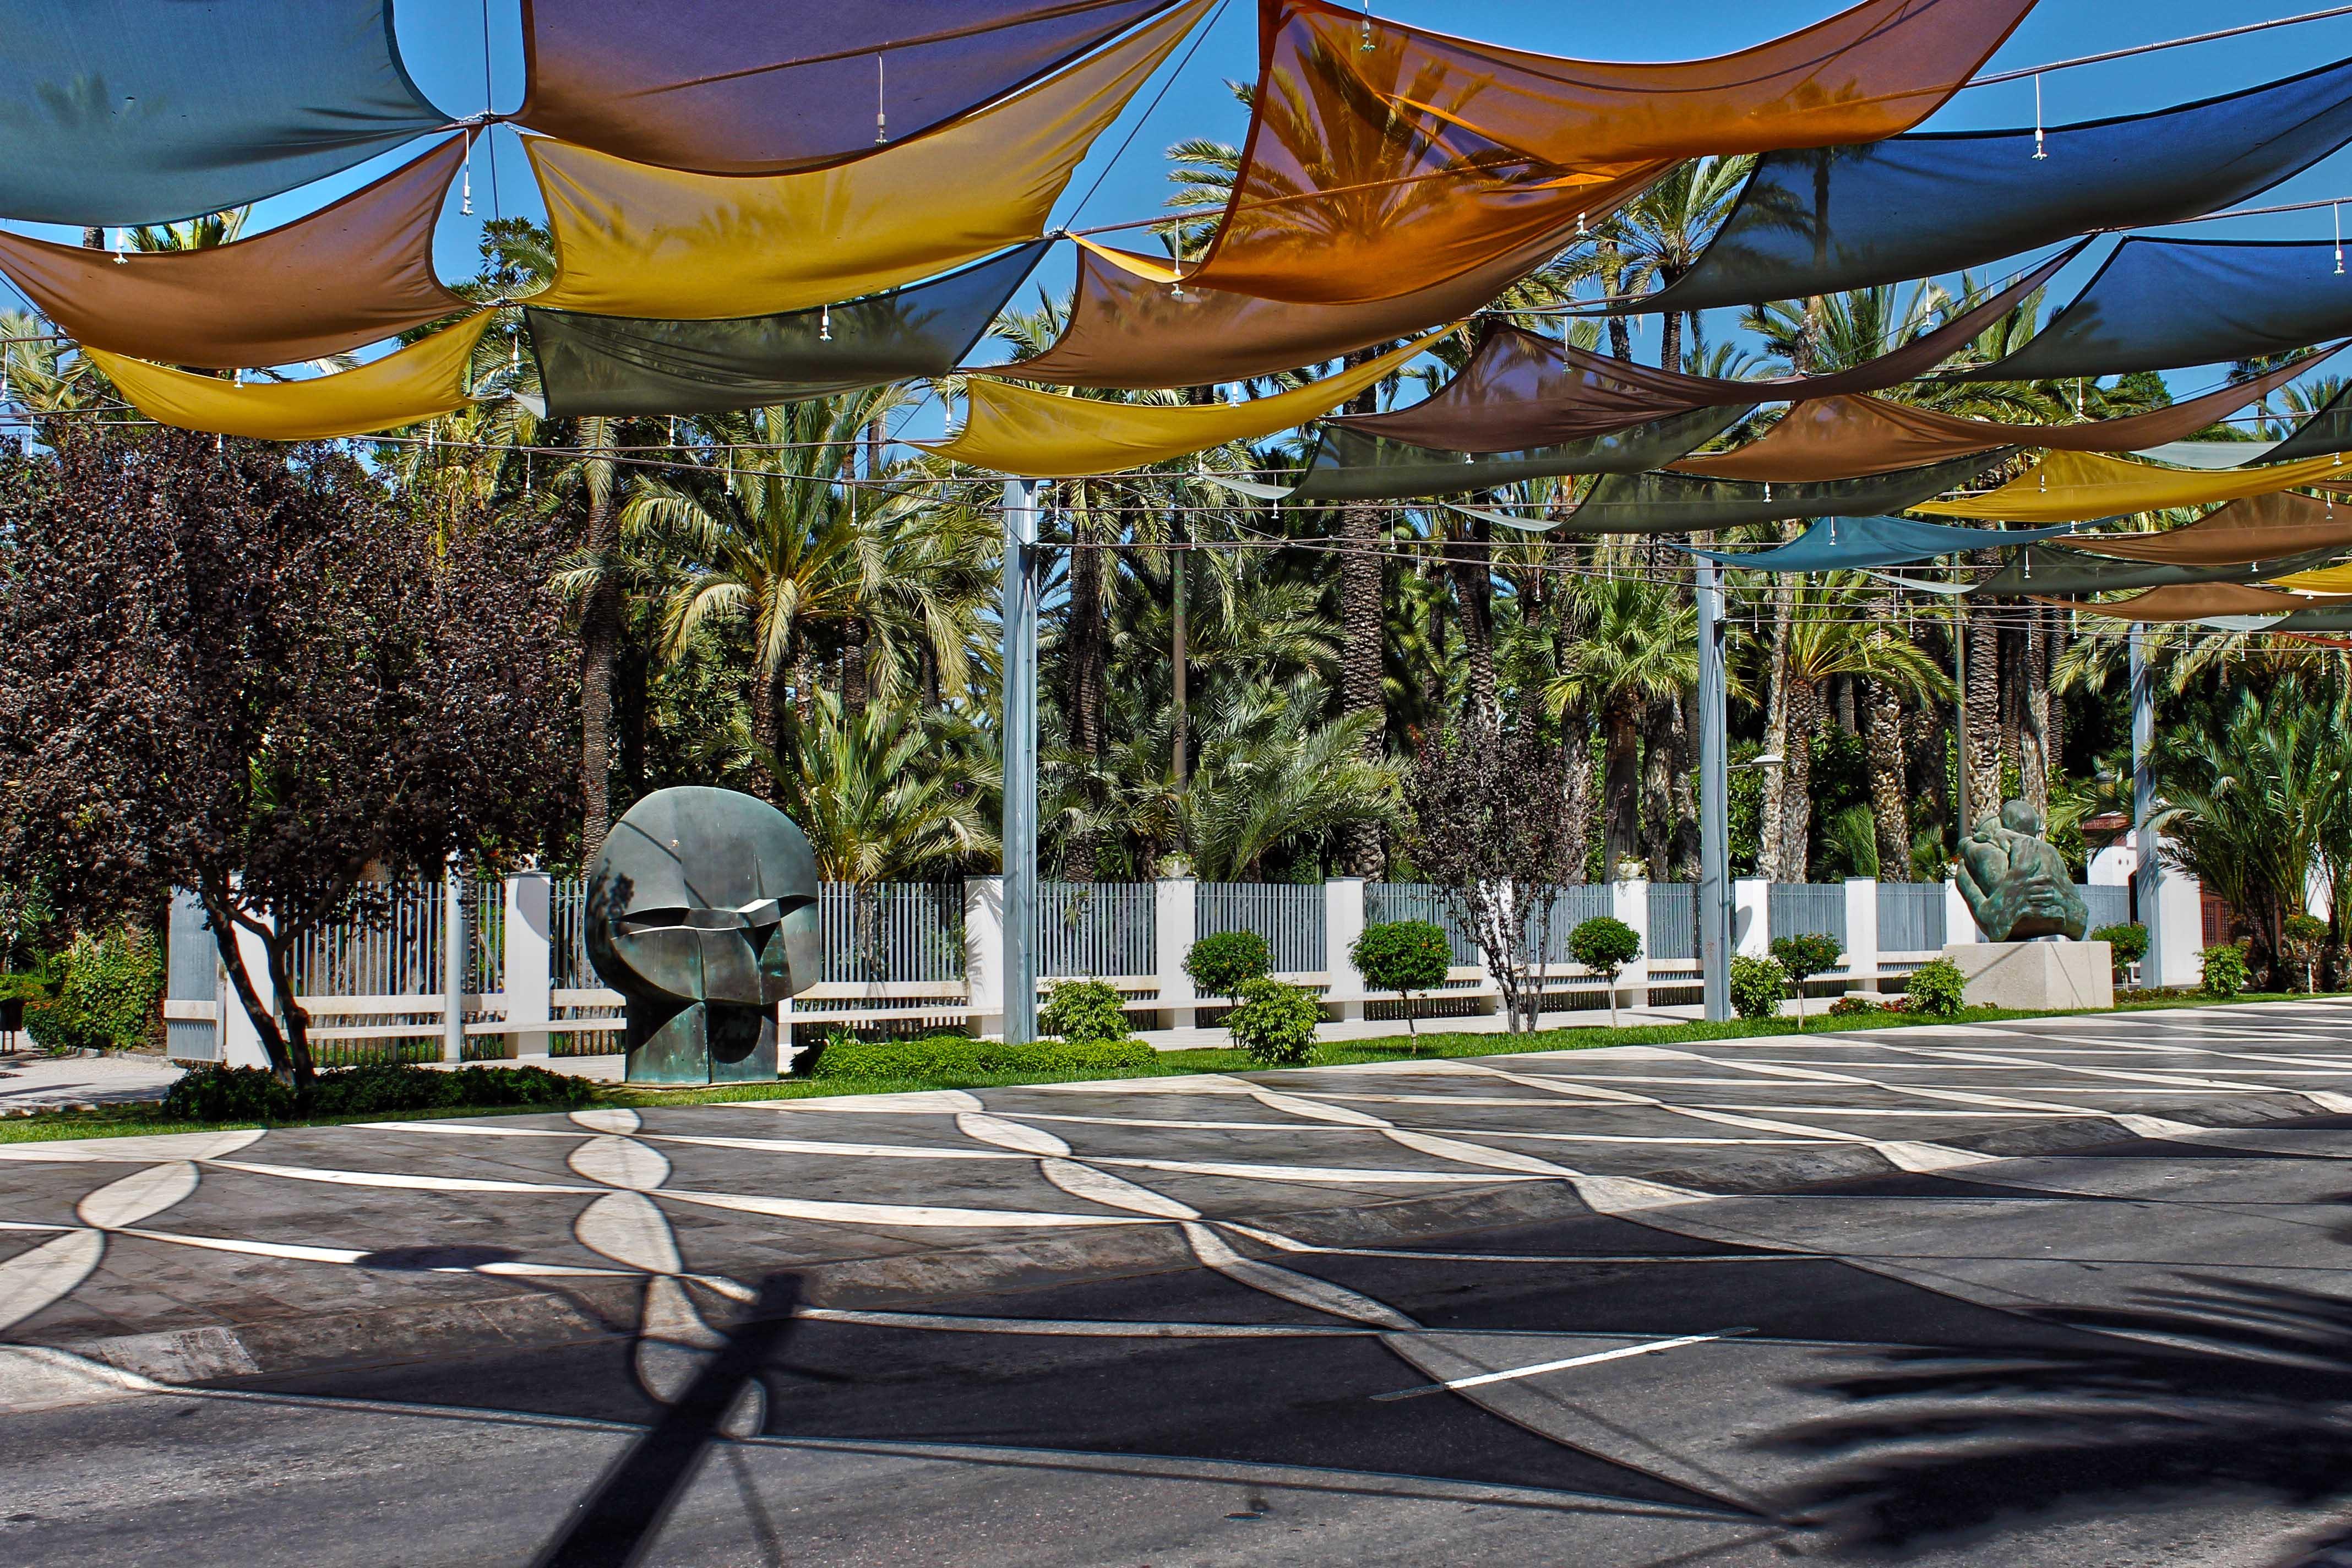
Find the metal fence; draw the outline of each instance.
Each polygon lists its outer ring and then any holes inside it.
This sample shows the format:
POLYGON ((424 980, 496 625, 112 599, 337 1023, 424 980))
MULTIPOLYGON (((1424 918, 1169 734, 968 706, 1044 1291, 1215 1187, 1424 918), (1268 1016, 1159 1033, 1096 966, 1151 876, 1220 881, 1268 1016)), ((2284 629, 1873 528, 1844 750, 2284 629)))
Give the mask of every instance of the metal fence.
POLYGON ((1044 882, 1039 885, 1037 909, 1037 973, 1042 978, 1151 976, 1156 971, 1156 887, 1150 883, 1087 883, 1044 882))
POLYGON ((820 886, 819 912, 824 957, 823 982, 864 983, 960 981, 964 975, 963 891, 961 884, 826 884, 820 886))
POLYGON ((1438 885, 1367 883, 1365 918, 1368 924, 1417 920, 1438 925, 1446 934, 1454 966, 1479 966, 1484 963, 1482 951, 1460 918, 1447 889, 1438 885))
POLYGON ((1943 883, 1907 884, 1880 883, 1877 888, 1878 943, 1881 952, 1911 952, 1938 951, 1947 943, 1947 890, 1943 883))
POLYGON ((1654 962, 1682 963, 1693 962, 1698 957, 1697 925, 1698 905, 1696 885, 1689 883, 1652 883, 1648 889, 1648 939, 1645 944, 1645 956, 1654 962))
POLYGON ((1276 973, 1321 972, 1325 967, 1325 893, 1321 884, 1201 884, 1195 889, 1195 938, 1232 931, 1254 931, 1267 942, 1276 973))
POLYGON ((2076 890, 2084 899, 2090 914, 2086 933, 2095 931, 2105 926, 2131 923, 2129 885, 2078 885, 2076 890))
POLYGON ((1556 896, 1545 937, 1545 961, 1549 963, 1570 963, 1568 948, 1570 933, 1584 921, 1614 913, 1612 889, 1608 884, 1586 884, 1561 889, 1556 896))
POLYGON ((1767 919, 1769 938, 1775 939, 1806 933, 1821 933, 1835 937, 1842 944, 1846 941, 1844 891, 1843 884, 1795 884, 1773 883, 1768 889, 1767 919))

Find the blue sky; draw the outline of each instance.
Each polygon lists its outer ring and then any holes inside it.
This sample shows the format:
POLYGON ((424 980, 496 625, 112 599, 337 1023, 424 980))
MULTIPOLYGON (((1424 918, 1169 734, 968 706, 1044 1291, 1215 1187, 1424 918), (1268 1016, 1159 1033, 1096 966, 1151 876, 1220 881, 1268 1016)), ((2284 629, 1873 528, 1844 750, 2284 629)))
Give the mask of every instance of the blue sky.
MULTIPOLYGON (((1375 12, 1397 20, 1543 51, 1591 58, 1671 59, 1727 52, 1805 26, 1838 8, 1827 0, 1645 0, 1626 6, 1546 0, 1487 0, 1476 5, 1426 0, 1386 0, 1375 12)), ((1098 144, 1072 183, 1056 218, 1070 226, 1112 223, 1151 214, 1166 194, 1163 148, 1188 136, 1240 141, 1246 119, 1224 82, 1254 74, 1255 37, 1254 0, 1228 0, 1181 71, 1165 68, 1098 144)), ((2044 116, 2050 124, 2140 111, 2244 88, 2352 56, 2352 16, 2062 72, 2043 81, 2044 116)), ((396 0, 399 43, 421 88, 453 117, 478 112, 485 105, 484 24, 489 41, 490 104, 509 110, 520 99, 522 67, 518 0, 396 0)), ((2169 0, 2043 0, 1986 68, 1993 72, 2256 21, 2293 10, 2295 0, 2263 7, 2169 0)), ((437 263, 451 280, 473 271, 479 222, 495 211, 539 216, 541 210, 514 131, 494 133, 495 161, 478 153, 473 172, 474 217, 461 217, 454 192, 438 233, 437 263)), ((1962 130, 2032 124, 2034 84, 2022 80, 1962 92, 1925 129, 1962 130)), ((411 155, 405 151, 257 206, 249 227, 272 226, 332 200, 411 155)), ((2188 231, 2210 237, 2327 238, 2330 214, 2325 209, 2192 226, 2188 231)), ((2257 200, 2260 204, 2352 196, 2352 152, 2341 152, 2257 200)), ((1025 302, 1038 285, 1066 288, 1068 263, 1054 261, 1023 292, 1025 302)), ((2051 298, 2067 299, 2091 268, 2086 260, 2059 279, 2051 298)), ((2215 373, 2200 367, 2172 375, 2176 387, 2209 385, 2215 373)), ((1708 323, 1714 336, 1727 331, 1731 312, 1718 312, 1708 323)))

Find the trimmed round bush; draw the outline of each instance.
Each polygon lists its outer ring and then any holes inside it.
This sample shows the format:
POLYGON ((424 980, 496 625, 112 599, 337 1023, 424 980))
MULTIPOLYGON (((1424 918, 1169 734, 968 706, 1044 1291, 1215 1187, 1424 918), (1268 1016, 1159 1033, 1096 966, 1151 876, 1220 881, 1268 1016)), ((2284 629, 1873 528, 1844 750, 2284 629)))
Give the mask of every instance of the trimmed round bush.
POLYGON ((1923 964, 1907 977, 1904 1011, 1925 1016, 1954 1016, 1964 1009, 1965 976, 1952 960, 1938 958, 1923 964))
POLYGON ((1836 968, 1843 954, 1843 943, 1835 937, 1825 933, 1807 932, 1774 939, 1770 944, 1772 955, 1796 985, 1801 986, 1811 976, 1836 968))
POLYGON ((1253 931, 1225 931, 1201 938, 1191 946, 1183 963, 1184 971, 1202 993, 1237 1000, 1246 982, 1268 978, 1272 971, 1272 955, 1264 937, 1253 931))
POLYGON ((1787 991, 1788 976, 1777 960, 1742 955, 1732 958, 1729 973, 1731 995, 1735 1011, 1743 1019, 1760 1019, 1775 1017, 1787 991))
POLYGON ((1612 916, 1597 916, 1580 922, 1570 934, 1567 949, 1572 960, 1586 968, 1612 978, 1623 966, 1638 959, 1642 951, 1639 934, 1626 922, 1612 916))
POLYGON ((2203 974, 2200 988, 2205 994, 2220 998, 2234 997, 2244 991, 2251 977, 2243 950, 2232 943, 2206 948, 2203 954, 2203 974))
MULTIPOLYGON (((1369 924, 1349 947, 1349 959, 1370 990, 1395 992, 1402 1001, 1409 1001, 1411 993, 1443 987, 1452 963, 1451 946, 1443 929, 1433 922, 1409 920, 1369 924)), ((1408 1006, 1409 1033, 1417 1035, 1417 1026, 1408 1006)))
POLYGON ((2145 926, 2137 923, 2122 923, 2103 927, 2090 933, 2090 940, 2106 942, 2111 945, 2114 979, 2119 984, 2126 978, 2129 966, 2144 959, 2149 945, 2149 935, 2145 926))
POLYGON ((1316 998, 1304 989, 1271 979, 1244 981, 1239 992, 1239 1004, 1226 1020, 1228 1027, 1242 1049, 1261 1066, 1272 1068, 1301 1065, 1314 1058, 1323 1011, 1316 998))
POLYGON ((1040 1027, 1046 1033, 1074 1044, 1127 1040, 1130 1032, 1120 993, 1108 983, 1093 979, 1062 981, 1051 986, 1039 1017, 1040 1027))
POLYGON ((1064 1040, 1015 1045, 951 1035, 901 1041, 862 1041, 838 1035, 825 1044, 810 1071, 813 1078, 828 1080, 917 1080, 943 1082, 975 1081, 999 1076, 1113 1075, 1150 1068, 1158 1058, 1151 1047, 1135 1040, 1081 1042, 1064 1040))

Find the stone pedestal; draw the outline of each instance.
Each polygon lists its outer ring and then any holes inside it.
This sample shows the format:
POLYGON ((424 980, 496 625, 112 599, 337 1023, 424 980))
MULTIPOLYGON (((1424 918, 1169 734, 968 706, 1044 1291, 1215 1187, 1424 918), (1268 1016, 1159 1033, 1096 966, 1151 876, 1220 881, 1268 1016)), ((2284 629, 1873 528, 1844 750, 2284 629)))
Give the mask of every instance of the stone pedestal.
POLYGON ((2103 1009, 2114 1006, 2111 945, 2103 942, 1963 942, 1946 946, 1943 955, 1959 968, 1966 980, 1965 1005, 2019 1010, 2103 1009))

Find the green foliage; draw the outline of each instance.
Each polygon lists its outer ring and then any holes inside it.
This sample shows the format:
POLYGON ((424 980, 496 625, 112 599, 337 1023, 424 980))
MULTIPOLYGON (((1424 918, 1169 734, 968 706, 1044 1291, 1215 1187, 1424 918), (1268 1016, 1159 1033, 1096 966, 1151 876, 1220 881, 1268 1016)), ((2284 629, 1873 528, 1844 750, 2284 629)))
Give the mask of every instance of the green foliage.
POLYGON ((41 1044, 54 1050, 130 1048, 148 1043, 156 1026, 156 1005, 163 982, 163 957, 152 934, 126 929, 102 937, 79 936, 65 954, 63 982, 53 997, 36 1001, 27 1007, 28 1027, 41 1044))
POLYGON ((2206 994, 2220 998, 2234 997, 2245 990, 2250 979, 2250 969, 2243 949, 2234 944, 2210 946, 2204 950, 2201 989, 2206 994))
POLYGON ((1883 1010, 1881 1004, 1860 994, 1845 994, 1835 999, 1827 1010, 1831 1016, 1849 1016, 1875 1014, 1883 1010))
POLYGON ((588 1080, 540 1068, 466 1066, 447 1072, 405 1064, 378 1064, 320 1073, 302 1096, 267 1069, 256 1068, 203 1068, 188 1071, 168 1089, 161 1111, 165 1120, 200 1121, 283 1121, 299 1118, 375 1114, 424 1110, 497 1109, 523 1106, 575 1107, 593 1102, 596 1090, 588 1080))
POLYGON ((2328 934, 2328 922, 2306 912, 2290 915, 2282 922, 2282 944, 2287 960, 2301 972, 2306 990, 2315 989, 2315 963, 2328 934))
POLYGON ((958 1036, 941 1036, 909 1041, 866 1042, 837 1035, 823 1046, 811 1071, 814 1078, 833 1080, 918 1079, 930 1081, 975 1080, 995 1076, 1108 1073, 1150 1068, 1158 1055, 1150 1046, 1134 1040, 1043 1042, 1013 1046, 958 1036))
POLYGON ((1962 1011, 1964 1005, 1965 977, 1953 961, 1940 957, 1920 966, 1907 977, 1905 1011, 1926 1016, 1954 1016, 1962 1011))
POLYGON ((1742 955, 1733 957, 1730 966, 1730 988, 1734 1009, 1742 1019, 1756 1019, 1775 1017, 1788 989, 1788 974, 1777 960, 1742 955))
POLYGON ((1795 984, 1801 985, 1813 975, 1836 967, 1843 948, 1837 938, 1825 933, 1807 932, 1775 939, 1769 943, 1773 956, 1795 984))
POLYGON ((1452 963, 1451 947, 1443 929, 1431 921, 1400 921, 1369 924, 1349 948, 1349 960, 1370 989, 1403 994, 1443 986, 1452 963))
POLYGON ((1311 994, 1301 988, 1269 979, 1246 980, 1240 988, 1241 1002, 1226 1021, 1237 1043, 1261 1066, 1271 1068, 1299 1065, 1313 1059, 1317 1046, 1317 1029, 1323 1018, 1320 1005, 1311 994))
POLYGON ((2090 940, 2105 942, 2110 943, 2114 978, 2118 984, 2125 979, 2129 966, 2144 958, 2149 946, 2149 935, 2145 926, 2134 922, 2105 926, 2090 933, 2090 940))
POLYGON ((1093 979, 1062 981, 1051 986, 1038 1021, 1043 1031, 1072 1043, 1123 1042, 1130 1034, 1120 992, 1107 983, 1093 979))
POLYGON ((1567 949, 1573 962, 1612 979, 1626 964, 1638 959, 1642 949, 1639 934, 1627 923, 1612 916, 1597 916, 1580 922, 1570 934, 1567 949))
POLYGON ((1273 960, 1265 939, 1253 931, 1224 931, 1200 938, 1192 945, 1183 963, 1184 971, 1202 993, 1238 999, 1246 983, 1269 977, 1273 960))

